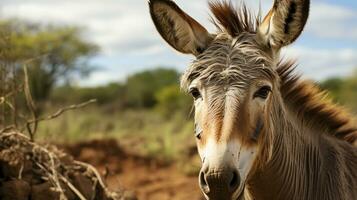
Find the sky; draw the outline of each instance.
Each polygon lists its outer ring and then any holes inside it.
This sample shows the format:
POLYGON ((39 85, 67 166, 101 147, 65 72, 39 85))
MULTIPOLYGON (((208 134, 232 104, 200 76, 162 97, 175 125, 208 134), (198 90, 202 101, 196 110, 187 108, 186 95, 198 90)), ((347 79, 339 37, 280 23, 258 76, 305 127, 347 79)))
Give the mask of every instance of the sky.
MULTIPOLYGON (((46 24, 71 25, 84 27, 83 37, 96 43, 101 47, 101 52, 90 61, 94 65, 100 67, 88 77, 78 80, 77 84, 85 86, 103 85, 110 82, 123 81, 129 75, 145 69, 151 69, 159 66, 171 68, 183 71, 194 58, 193 56, 180 54, 167 45, 157 32, 149 15, 147 0, 21 0, 0 0, 0 18, 18 18, 46 24)), ((282 50, 282 56, 295 59, 299 62, 298 70, 305 78, 320 80, 335 76, 346 76, 356 71, 357 65, 357 0, 312 0, 309 19, 304 31, 297 41, 282 50)), ((174 0, 182 9, 202 24, 211 32, 215 32, 214 26, 210 23, 207 0, 174 0)), ((258 12, 259 0, 243 0, 254 13, 258 12)), ((273 2, 272 0, 260 0, 263 13, 267 13, 273 2)), ((238 5, 239 0, 231 0, 238 5)))

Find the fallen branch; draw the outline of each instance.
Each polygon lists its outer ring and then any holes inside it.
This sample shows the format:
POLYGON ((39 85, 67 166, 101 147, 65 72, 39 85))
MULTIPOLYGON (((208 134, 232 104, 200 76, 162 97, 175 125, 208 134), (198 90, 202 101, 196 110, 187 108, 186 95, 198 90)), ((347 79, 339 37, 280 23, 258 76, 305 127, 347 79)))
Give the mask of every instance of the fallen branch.
MULTIPOLYGON (((22 178, 27 175, 22 173, 29 173, 27 168, 27 172, 24 171, 25 167, 24 163, 29 162, 33 163, 31 168, 33 177, 36 181, 29 183, 32 186, 36 186, 41 184, 35 184, 40 180, 48 184, 47 188, 58 195, 59 200, 79 199, 80 200, 100 199, 117 200, 123 200, 123 192, 113 192, 108 189, 104 183, 98 171, 91 165, 78 161, 73 160, 72 158, 52 146, 43 146, 31 141, 29 136, 16 132, 8 132, 0 135, 0 140, 2 142, 0 146, 1 160, 4 162, 9 163, 13 162, 14 169, 21 164, 18 174, 16 177, 22 178), (69 174, 78 174, 89 179, 90 183, 86 183, 81 186, 82 181, 78 182, 69 174), (91 198, 87 197, 84 194, 88 195, 82 187, 91 188, 90 194, 91 198), (67 192, 72 192, 75 197, 66 196, 67 192)), ((23 181, 28 181, 30 180, 23 179, 23 181)))

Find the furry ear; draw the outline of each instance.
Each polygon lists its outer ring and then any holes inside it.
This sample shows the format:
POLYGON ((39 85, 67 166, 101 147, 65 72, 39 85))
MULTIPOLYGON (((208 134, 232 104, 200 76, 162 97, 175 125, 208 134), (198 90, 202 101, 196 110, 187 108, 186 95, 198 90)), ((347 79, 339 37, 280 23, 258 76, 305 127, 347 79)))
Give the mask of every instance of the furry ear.
POLYGON ((301 33, 306 23, 309 14, 309 10, 310 0, 274 0, 273 8, 269 12, 258 29, 258 34, 259 40, 269 47, 273 48, 274 50, 278 50, 282 47, 287 45, 295 41, 301 33))
POLYGON ((163 38, 174 48, 180 52, 192 54, 196 56, 204 51, 208 45, 212 40, 212 35, 208 33, 206 29, 195 20, 180 9, 173 1, 169 0, 150 0, 149 3, 150 11, 152 19, 158 31, 163 38))

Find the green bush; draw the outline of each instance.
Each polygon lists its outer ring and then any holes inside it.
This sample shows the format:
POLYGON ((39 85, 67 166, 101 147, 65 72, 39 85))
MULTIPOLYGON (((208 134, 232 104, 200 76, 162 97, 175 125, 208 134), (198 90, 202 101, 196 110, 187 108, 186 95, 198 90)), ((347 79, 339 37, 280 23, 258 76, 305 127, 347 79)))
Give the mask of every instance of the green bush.
POLYGON ((155 97, 155 93, 168 85, 179 84, 179 76, 178 72, 172 69, 168 69, 158 68, 158 69, 143 71, 128 77, 126 84, 127 93, 127 101, 130 107, 145 108, 149 108, 154 106, 157 102, 155 97))
POLYGON ((188 114, 192 105, 192 98, 182 92, 177 84, 173 85, 170 85, 163 88, 155 93, 155 98, 157 102, 156 106, 158 111, 164 115, 166 117, 172 116, 173 113, 177 112, 186 113, 188 114))
POLYGON ((355 74, 349 77, 343 79, 341 78, 331 78, 324 81, 320 84, 322 88, 328 90, 328 91, 330 95, 336 102, 345 106, 351 110, 355 113, 357 113, 357 71, 355 74))
POLYGON ((51 91, 57 83, 65 80, 70 81, 72 76, 86 75, 93 67, 87 61, 99 52, 99 47, 90 41, 87 41, 83 36, 83 30, 78 27, 73 27, 54 25, 45 25, 38 23, 31 23, 26 21, 14 19, 7 20, 0 20, 1 52, 0 59, 2 63, 7 63, 8 66, 15 68, 19 79, 21 79, 22 71, 22 67, 25 63, 28 68, 28 73, 29 83, 32 95, 38 106, 42 102, 46 101, 51 91))
POLYGON ((105 86, 93 87, 75 87, 67 85, 56 88, 52 93, 50 97, 50 102, 57 104, 62 104, 64 103, 69 104, 82 102, 86 101, 90 99, 97 99, 97 102, 99 105, 110 104, 115 102, 120 104, 125 105, 126 100, 125 95, 125 86, 121 84, 117 83, 112 83, 105 86))

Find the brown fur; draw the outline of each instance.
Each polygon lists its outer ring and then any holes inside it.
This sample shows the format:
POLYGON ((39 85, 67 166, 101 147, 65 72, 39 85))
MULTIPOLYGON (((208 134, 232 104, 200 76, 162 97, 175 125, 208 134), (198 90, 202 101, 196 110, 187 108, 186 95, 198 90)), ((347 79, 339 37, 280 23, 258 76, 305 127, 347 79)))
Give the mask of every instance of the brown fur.
MULTIPOLYGON (((322 100, 323 93, 313 84, 302 80, 298 76, 293 74, 293 62, 279 64, 277 71, 281 80, 279 91, 273 92, 273 103, 269 122, 274 128, 266 132, 273 131, 272 157, 264 163, 264 155, 260 155, 251 171, 246 189, 254 199, 265 199, 284 200, 288 197, 295 200, 306 199, 313 200, 317 199, 344 200, 356 199, 357 195, 357 149, 347 142, 354 143, 347 138, 356 136, 356 125, 350 117, 344 111, 327 100, 322 100)), ((262 153, 268 149, 264 147, 262 153)))
MULTIPOLYGON (((327 97, 314 83, 303 80, 293 72, 295 67, 294 62, 281 62, 277 64, 279 49, 295 40, 301 34, 309 13, 309 0, 276 0, 273 7, 261 24, 260 17, 253 18, 244 6, 239 11, 226 1, 210 3, 210 8, 213 14, 213 21, 218 28, 218 32, 203 51, 197 55, 196 59, 183 75, 181 82, 182 87, 187 90, 193 80, 202 85, 201 90, 205 90, 205 113, 203 117, 203 134, 197 145, 202 150, 208 136, 214 136, 217 141, 225 142, 228 132, 231 140, 244 137, 248 142, 251 138, 260 116, 264 124, 261 133, 248 145, 256 145, 258 149, 254 163, 244 184, 245 188, 245 193, 254 199, 297 199, 327 199, 331 200, 342 199, 346 200, 357 199, 357 123, 345 110, 331 102, 327 97), (272 85, 272 92, 264 110, 259 110, 259 114, 254 114, 249 106, 250 98, 245 103, 243 98, 252 96, 247 94, 254 83, 260 80, 268 80, 272 85), (241 91, 231 96, 227 88, 241 91)), ((165 0, 152 0, 156 2, 165 0)))
POLYGON ((327 129, 328 133, 340 139, 348 142, 357 146, 357 123, 355 119, 346 112, 343 108, 336 105, 327 97, 326 92, 321 91, 316 85, 308 81, 302 81, 299 76, 293 74, 294 67, 295 65, 293 61, 279 64, 277 71, 281 79, 281 93, 284 100, 297 116, 297 118, 304 119, 304 122, 317 130, 321 130, 327 129))
MULTIPOLYGON (((293 75, 294 63, 292 62, 278 64, 279 66, 277 70, 282 82, 282 93, 283 97, 287 102, 291 102, 291 106, 295 108, 300 118, 303 118, 318 129, 321 128, 327 128, 331 134, 338 138, 346 141, 357 146, 357 122, 342 108, 331 102, 331 100, 326 97, 326 93, 322 91, 313 83, 306 81, 301 81, 300 76, 293 75)), ((259 24, 260 19, 258 17, 254 19, 243 4, 241 11, 236 9, 227 1, 221 2, 217 1, 209 3, 210 9, 214 16, 213 22, 220 31, 229 33, 232 36, 237 36, 244 32, 255 33, 259 24)), ((303 13, 301 20, 306 22, 308 15, 308 11, 303 13)), ((308 1, 304 1, 303 8, 309 7, 308 1)), ((291 17, 287 17, 286 21, 291 21, 291 17)), ((277 7, 277 2, 276 0, 273 9, 277 7)))
POLYGON ((214 17, 212 20, 213 22, 220 31, 225 31, 232 36, 237 36, 243 32, 255 33, 260 23, 260 19, 258 16, 255 21, 253 20, 254 18, 247 9, 245 5, 243 4, 240 10, 235 9, 230 2, 225 1, 221 2, 217 1, 213 2, 213 1, 209 3, 210 9, 214 17))
POLYGON ((222 31, 225 31, 232 36, 238 36, 240 33, 245 32, 255 33, 259 24, 259 18, 256 19, 256 21, 253 20, 254 18, 248 11, 245 5, 243 3, 241 10, 237 11, 232 5, 232 4, 226 1, 222 2, 216 1, 209 3, 210 9, 214 17, 212 20, 216 27, 222 31))

